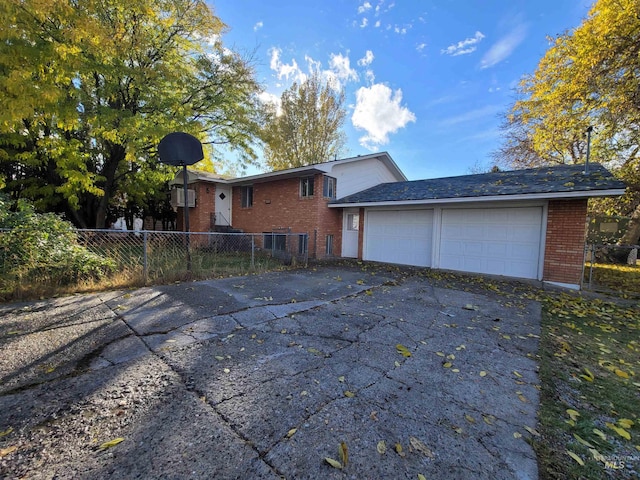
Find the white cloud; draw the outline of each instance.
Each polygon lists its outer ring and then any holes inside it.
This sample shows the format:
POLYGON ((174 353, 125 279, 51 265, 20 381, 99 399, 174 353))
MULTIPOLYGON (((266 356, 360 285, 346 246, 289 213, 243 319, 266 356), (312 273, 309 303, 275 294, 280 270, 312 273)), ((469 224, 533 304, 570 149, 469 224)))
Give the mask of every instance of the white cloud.
POLYGON ((363 4, 358 7, 358 13, 360 14, 364 13, 372 8, 372 6, 370 2, 366 1, 363 4))
POLYGON ((373 71, 371 69, 367 69, 365 73, 365 76, 369 84, 373 84, 375 80, 375 76, 373 71))
POLYGON ((368 20, 365 16, 362 20, 361 25, 360 23, 360 28, 365 28, 368 24, 368 20))
POLYGON ((358 60, 357 63, 360 66, 366 66, 370 65, 373 61, 374 59, 374 55, 372 51, 371 50, 367 50, 364 57, 358 60))
POLYGON ((453 56, 457 56, 471 53, 477 49, 476 45, 486 36, 481 32, 477 30, 473 37, 470 37, 449 46, 445 49, 441 49, 441 54, 445 54, 453 56))
POLYGON ((416 50, 419 52, 421 52, 426 48, 427 44, 425 43, 421 43, 416 46, 416 50))
POLYGON ((263 23, 262 21, 258 21, 253 28, 255 32, 263 27, 263 23))
POLYGON ((381 24, 380 20, 377 20, 375 23, 375 28, 379 28, 381 24))
POLYGON ((509 57, 518 46, 526 37, 526 27, 523 25, 518 25, 509 33, 493 44, 489 50, 483 57, 480 64, 480 68, 485 69, 494 66, 509 57))
POLYGON ((284 79, 302 82, 306 80, 307 76, 299 67, 295 59, 292 59, 291 64, 284 64, 280 58, 282 50, 274 47, 270 49, 271 58, 270 61, 270 69, 276 72, 278 79, 286 78, 284 79))
POLYGON ((388 86, 379 83, 366 87, 360 87, 356 93, 356 104, 351 120, 355 128, 363 130, 367 133, 359 139, 360 145, 372 151, 389 142, 389 134, 397 132, 401 128, 405 127, 407 123, 416 121, 415 115, 406 107, 401 105, 403 92, 399 89, 394 92, 388 86))
POLYGON ((348 55, 336 54, 331 53, 330 55, 329 66, 332 72, 335 73, 336 77, 341 80, 347 81, 347 82, 351 80, 356 81, 358 80, 358 74, 355 69, 350 67, 350 60, 348 55))

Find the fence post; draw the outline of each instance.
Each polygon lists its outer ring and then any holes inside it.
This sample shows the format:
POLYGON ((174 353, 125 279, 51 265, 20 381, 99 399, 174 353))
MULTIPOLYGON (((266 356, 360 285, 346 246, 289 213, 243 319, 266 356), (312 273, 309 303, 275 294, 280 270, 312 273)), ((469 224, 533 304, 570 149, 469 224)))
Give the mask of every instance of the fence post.
POLYGON ((254 259, 255 245, 255 235, 252 234, 251 237, 251 268, 254 269, 255 267, 254 259))
POLYGON ((589 290, 592 290, 592 284, 593 268, 595 260, 595 244, 591 244, 591 257, 589 275, 589 290))
POLYGON ((147 242, 148 238, 146 229, 143 232, 143 278, 144 284, 146 287, 148 280, 148 246, 147 242))

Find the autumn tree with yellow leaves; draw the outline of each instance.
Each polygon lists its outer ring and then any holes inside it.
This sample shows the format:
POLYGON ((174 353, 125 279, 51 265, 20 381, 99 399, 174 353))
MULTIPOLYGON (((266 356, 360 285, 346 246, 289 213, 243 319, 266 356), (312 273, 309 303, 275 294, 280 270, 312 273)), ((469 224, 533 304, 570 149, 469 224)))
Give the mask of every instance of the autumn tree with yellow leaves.
POLYGON ((157 162, 157 145, 162 137, 171 131, 184 131, 195 135, 208 145, 223 145, 239 153, 244 162, 256 160, 255 143, 260 126, 259 88, 250 62, 239 54, 224 47, 221 39, 226 27, 205 2, 200 0, 4 0, 0 5, 0 186, 14 197, 30 198, 42 210, 64 213, 80 227, 105 227, 108 210, 127 201, 145 205, 149 196, 157 195, 165 181, 173 176, 173 171, 157 162))
POLYGON ((600 200, 592 207, 601 213, 631 215, 632 221, 622 243, 635 244, 640 236, 640 3, 636 0, 597 0, 580 26, 555 38, 533 74, 524 77, 517 90, 518 98, 506 116, 503 144, 493 157, 499 163, 514 167, 527 167, 551 164, 572 164, 585 162, 587 146, 587 128, 594 127, 591 139, 591 161, 602 162, 629 186, 628 193, 620 199, 600 200))
POLYGON ((281 95, 280 104, 271 106, 263 132, 265 161, 268 167, 275 170, 304 166, 332 160, 343 152, 347 140, 342 129, 346 115, 344 107, 344 92, 335 90, 331 84, 323 81, 319 73, 315 71, 310 77, 301 82, 296 82, 281 95))

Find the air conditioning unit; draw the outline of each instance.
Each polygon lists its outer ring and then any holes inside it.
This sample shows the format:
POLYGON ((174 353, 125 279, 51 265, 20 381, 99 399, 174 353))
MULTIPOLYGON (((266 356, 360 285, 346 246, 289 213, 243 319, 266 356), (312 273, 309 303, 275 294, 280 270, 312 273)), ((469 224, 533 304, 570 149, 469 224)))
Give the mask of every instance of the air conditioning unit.
MULTIPOLYGON (((171 190, 171 202, 172 207, 184 207, 185 204, 184 199, 184 189, 178 188, 171 190)), ((190 189, 187 191, 188 195, 188 207, 195 207, 195 190, 190 189)))

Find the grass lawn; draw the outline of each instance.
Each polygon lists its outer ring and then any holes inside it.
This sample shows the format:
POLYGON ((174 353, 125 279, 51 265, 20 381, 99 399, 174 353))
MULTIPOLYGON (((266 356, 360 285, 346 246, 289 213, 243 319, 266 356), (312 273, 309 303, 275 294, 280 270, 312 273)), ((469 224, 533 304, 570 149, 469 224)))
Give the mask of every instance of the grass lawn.
POLYGON ((539 414, 539 431, 542 437, 534 441, 542 479, 569 479, 640 478, 640 309, 637 302, 630 302, 625 306, 613 301, 597 300, 565 295, 547 296, 543 300, 542 332, 539 353, 540 359, 541 403, 539 414))

